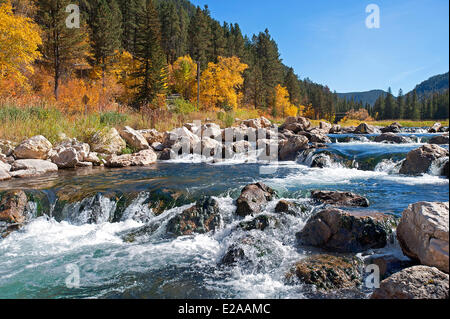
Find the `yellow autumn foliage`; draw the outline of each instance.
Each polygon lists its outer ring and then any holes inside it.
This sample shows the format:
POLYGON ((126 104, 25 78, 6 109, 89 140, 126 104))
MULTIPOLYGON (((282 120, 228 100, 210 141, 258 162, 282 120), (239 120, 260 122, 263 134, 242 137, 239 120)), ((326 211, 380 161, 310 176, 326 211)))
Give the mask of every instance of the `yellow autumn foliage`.
POLYGON ((189 55, 187 55, 178 58, 169 68, 169 87, 174 91, 182 95, 184 99, 188 100, 192 97, 192 93, 196 82, 197 74, 197 66, 196 64, 189 55))
POLYGON ((41 55, 38 51, 38 46, 42 44, 42 40, 39 34, 39 27, 29 18, 19 15, 13 15, 11 3, 8 1, 0 6, 0 80, 4 78, 9 77, 13 79, 22 85, 26 85, 27 79, 24 74, 33 72, 32 63, 41 55))
POLYGON ((200 87, 201 88, 200 99, 201 104, 208 109, 212 109, 216 107, 231 107, 236 109, 243 95, 239 92, 244 82, 242 74, 249 66, 243 63, 242 64, 238 57, 233 57, 227 58, 219 56, 218 59, 218 63, 209 63, 207 69, 202 73, 200 87))

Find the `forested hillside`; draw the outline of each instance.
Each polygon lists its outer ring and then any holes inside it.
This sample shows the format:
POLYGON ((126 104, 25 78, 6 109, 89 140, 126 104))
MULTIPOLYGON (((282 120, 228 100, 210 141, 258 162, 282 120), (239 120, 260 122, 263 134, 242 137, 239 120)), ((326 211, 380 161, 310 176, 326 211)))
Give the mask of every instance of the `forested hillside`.
MULTIPOLYGON (((11 22, 0 24, 1 33, 9 36, 0 46, 7 54, 0 54, 0 98, 25 97, 29 100, 39 99, 43 103, 49 103, 69 113, 94 112, 130 108, 139 112, 167 108, 167 99, 176 96, 175 108, 181 112, 230 111, 240 109, 251 109, 278 118, 290 115, 301 115, 316 119, 336 120, 336 113, 341 116, 351 110, 366 109, 374 118, 389 118, 399 116, 416 119, 418 115, 411 95, 398 110, 391 106, 393 100, 388 93, 384 105, 374 103, 372 94, 369 99, 356 96, 350 100, 341 98, 327 87, 298 77, 300 71, 285 65, 281 59, 278 45, 268 29, 253 35, 244 35, 236 22, 221 23, 213 18, 207 6, 199 8, 184 0, 0 0, 2 20, 11 22), (81 10, 80 28, 68 28, 65 22, 70 12, 65 10, 71 3, 77 3, 81 10), (12 25, 21 25, 21 32, 15 32, 12 25), (198 66, 200 75, 197 80, 198 66)), ((427 105, 421 107, 420 118, 433 118, 446 115, 442 110, 446 91, 441 92, 427 105)))

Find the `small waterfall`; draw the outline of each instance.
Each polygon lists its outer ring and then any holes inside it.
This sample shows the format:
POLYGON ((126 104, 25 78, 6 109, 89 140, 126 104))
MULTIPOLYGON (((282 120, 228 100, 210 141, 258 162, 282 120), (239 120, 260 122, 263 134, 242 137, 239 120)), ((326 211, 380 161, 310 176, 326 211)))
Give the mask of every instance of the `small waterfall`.
POLYGON ((445 165, 449 160, 449 158, 447 157, 441 157, 432 162, 432 163, 430 166, 428 173, 433 176, 440 176, 442 175, 442 171, 445 165))
POLYGON ((374 171, 379 172, 385 172, 389 174, 398 174, 403 160, 398 162, 396 162, 390 159, 385 159, 376 165, 374 171))
POLYGON ((147 202, 149 198, 150 194, 148 192, 144 192, 139 194, 137 198, 132 201, 132 202, 124 211, 121 218, 121 221, 132 220, 144 223, 148 223, 154 215, 152 210, 147 202))
POLYGON ((98 194, 92 197, 86 198, 79 202, 69 204, 63 207, 62 216, 65 216, 67 220, 71 223, 75 225, 92 224, 99 224, 107 222, 111 220, 115 211, 116 207, 116 202, 106 197, 101 194, 98 194))

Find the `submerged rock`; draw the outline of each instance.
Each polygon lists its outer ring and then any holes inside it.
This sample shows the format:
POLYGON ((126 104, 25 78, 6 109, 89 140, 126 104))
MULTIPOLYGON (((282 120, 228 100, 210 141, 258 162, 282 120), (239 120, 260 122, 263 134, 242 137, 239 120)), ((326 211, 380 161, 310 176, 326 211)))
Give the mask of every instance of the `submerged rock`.
POLYGON ((3 181, 8 180, 12 178, 8 171, 4 170, 6 169, 0 168, 0 181, 3 181))
POLYGON ((240 196, 237 200, 237 207, 236 214, 243 217, 248 215, 260 213, 263 207, 270 201, 275 197, 275 191, 269 187, 264 184, 259 182, 254 184, 247 185, 242 191, 240 196))
POLYGON ((317 288, 327 290, 333 290, 347 288, 352 288, 361 284, 361 276, 360 269, 361 263, 356 257, 342 257, 323 254, 308 257, 298 262, 286 276, 288 281, 292 280, 294 276, 302 282, 306 284, 315 285, 317 288))
POLYGON ((402 217, 397 229, 397 237, 405 255, 413 259, 420 261, 420 263, 428 266, 435 267, 447 273, 449 272, 449 203, 427 202, 420 202, 411 205, 402 213, 402 217))
POLYGON ((266 215, 256 216, 253 220, 249 221, 239 223, 239 227, 247 231, 254 230, 259 230, 263 231, 264 230, 271 225, 272 220, 274 219, 266 215))
POLYGON ((406 158, 402 165, 400 169, 400 174, 415 175, 423 174, 428 172, 432 164, 437 160, 441 158, 449 156, 449 151, 437 145, 432 145, 426 144, 419 148, 411 151, 407 154, 406 158))
POLYGON ((53 146, 44 136, 38 135, 24 141, 17 146, 14 150, 14 157, 17 159, 39 159, 43 160, 47 159, 49 153, 53 146))
POLYGON ((294 205, 294 203, 284 200, 280 200, 277 204, 275 208, 275 212, 278 213, 282 213, 295 214, 294 205))
POLYGON ((194 233, 202 234, 215 230, 220 227, 221 219, 218 206, 218 202, 209 196, 198 201, 197 204, 185 210, 179 215, 176 216, 170 220, 167 225, 167 233, 178 236, 190 235, 194 233))
POLYGON ((311 191, 311 197, 315 200, 319 201, 323 203, 338 206, 347 206, 364 207, 368 207, 369 203, 368 199, 364 197, 350 192, 328 191, 311 191))
POLYGON ((388 277, 391 275, 404 269, 415 265, 415 263, 406 257, 400 258, 392 254, 388 254, 384 255, 376 255, 372 256, 365 260, 365 265, 369 265, 373 264, 379 266, 380 276, 383 279, 388 277))
POLYGON ((396 273, 381 282, 379 288, 375 290, 370 299, 449 299, 449 275, 444 273, 433 267, 421 266, 413 266, 396 273))
POLYGON ((332 251, 345 253, 350 252, 354 253, 363 251, 373 248, 381 248, 385 247, 392 234, 392 227, 395 222, 392 217, 381 213, 361 212, 346 212, 339 209, 327 209, 321 211, 317 214, 309 219, 304 227, 296 236, 303 245, 313 246, 323 248, 332 251))

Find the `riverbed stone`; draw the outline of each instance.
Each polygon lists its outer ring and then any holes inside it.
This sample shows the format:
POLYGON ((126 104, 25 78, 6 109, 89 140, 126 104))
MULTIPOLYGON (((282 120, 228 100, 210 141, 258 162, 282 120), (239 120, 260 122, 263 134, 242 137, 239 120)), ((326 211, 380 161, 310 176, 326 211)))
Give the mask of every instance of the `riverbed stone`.
POLYGON ((397 229, 397 237, 405 255, 413 259, 420 261, 421 264, 437 268, 447 273, 449 272, 449 202, 420 202, 408 206, 402 213, 402 217, 397 229))
POLYGON ((12 155, 17 144, 13 142, 8 140, 0 139, 0 153, 5 155, 7 157, 12 155))
POLYGON ((2 168, 0 168, 0 181, 3 181, 8 180, 12 178, 9 172, 2 168))
POLYGON ((298 155, 301 150, 307 149, 308 143, 308 138, 304 136, 293 136, 288 139, 286 143, 282 144, 280 145, 282 145, 279 151, 279 160, 282 161, 291 161, 296 160, 296 159, 298 155))
POLYGON ((119 168, 133 166, 148 166, 153 164, 157 161, 157 156, 155 152, 151 149, 146 149, 134 154, 127 154, 118 156, 114 155, 107 159, 105 166, 112 168, 119 168))
POLYGON ((16 223, 20 224, 24 222, 26 218, 25 213, 26 206, 28 201, 25 192, 21 190, 14 190, 5 192, 1 195, 0 208, 0 221, 8 223, 16 223))
POLYGON ((280 200, 277 204, 275 208, 275 213, 282 213, 295 214, 295 209, 294 211, 295 206, 294 203, 290 202, 286 200, 280 200))
POLYGON ((236 214, 239 216, 245 216, 260 213, 263 207, 276 196, 275 191, 266 185, 262 183, 258 182, 258 183, 248 185, 242 190, 240 195, 236 202, 237 206, 236 214))
POLYGON ((371 296, 371 299, 449 299, 449 275, 434 267, 422 266, 413 266, 396 273, 382 281, 381 281, 379 289, 378 287, 371 296))
POLYGON ((122 150, 126 148, 126 142, 121 137, 119 133, 115 128, 112 128, 108 130, 103 130, 98 132, 94 134, 91 140, 90 145, 93 152, 105 154, 121 154, 122 150))
POLYGON ((350 192, 328 191, 322 191, 316 190, 311 192, 311 198, 320 202, 326 204, 337 206, 343 206, 364 207, 368 207, 369 203, 368 199, 364 197, 350 192))
POLYGON ((167 233, 177 236, 181 236, 190 235, 195 233, 200 234, 207 233, 215 230, 219 228, 221 223, 221 218, 217 201, 211 197, 205 197, 197 202, 197 204, 185 210, 180 214, 170 219, 167 225, 167 233))
POLYGON ((428 142, 430 144, 444 145, 449 144, 449 136, 448 134, 444 134, 444 135, 435 136, 431 138, 428 142))
POLYGON ((299 261, 294 266, 286 275, 286 279, 290 281, 295 278, 306 284, 313 285, 322 290, 332 290, 348 288, 353 288, 361 284, 361 273, 360 271, 361 261, 354 257, 340 256, 336 256, 324 254, 310 256, 299 261))
POLYGON ((381 132, 384 133, 400 133, 401 131, 402 125, 396 121, 388 126, 380 129, 381 132))
POLYGON ((353 133, 358 134, 375 134, 380 133, 380 130, 373 126, 366 123, 361 123, 354 131, 353 133))
POLYGON ((385 142, 397 144, 403 144, 411 142, 411 140, 403 136, 388 132, 389 133, 384 133, 376 137, 374 141, 377 142, 385 142))
POLYGON ((139 132, 128 126, 125 126, 125 127, 121 129, 119 133, 121 137, 125 140, 127 144, 138 151, 145 150, 150 148, 149 144, 143 135, 139 132))
POLYGON ((51 161, 59 167, 57 168, 75 168, 82 160, 79 156, 78 152, 72 147, 69 147, 65 148, 61 148, 58 152, 51 156, 51 161))
POLYGON ((149 145, 152 145, 154 143, 159 142, 157 143, 162 143, 164 138, 164 133, 160 132, 159 132, 155 129, 145 129, 143 130, 138 130, 138 131, 147 141, 149 145))
POLYGON ((438 122, 436 123, 429 129, 429 133, 438 133, 441 129, 442 128, 442 124, 438 122))
POLYGON ((383 248, 390 241, 393 232, 392 228, 395 223, 393 217, 381 213, 371 212, 344 211, 339 209, 326 209, 321 211, 309 219, 303 229, 296 235, 301 244, 311 246, 319 247, 333 252, 350 253, 360 252, 374 248, 383 248))
POLYGON ((43 135, 39 135, 28 139, 19 144, 14 150, 14 157, 17 159, 40 159, 44 160, 47 159, 49 153, 53 146, 43 135))
POLYGON ((441 158, 449 156, 449 151, 437 145, 431 144, 426 144, 421 147, 417 149, 411 151, 407 154, 406 158, 403 162, 399 172, 400 174, 413 175, 418 175, 428 173, 431 166, 435 161, 441 158))
POLYGON ((20 160, 17 160, 12 164, 11 169, 11 176, 20 178, 37 176, 52 172, 58 171, 58 166, 50 161, 35 159, 24 159, 20 160))

